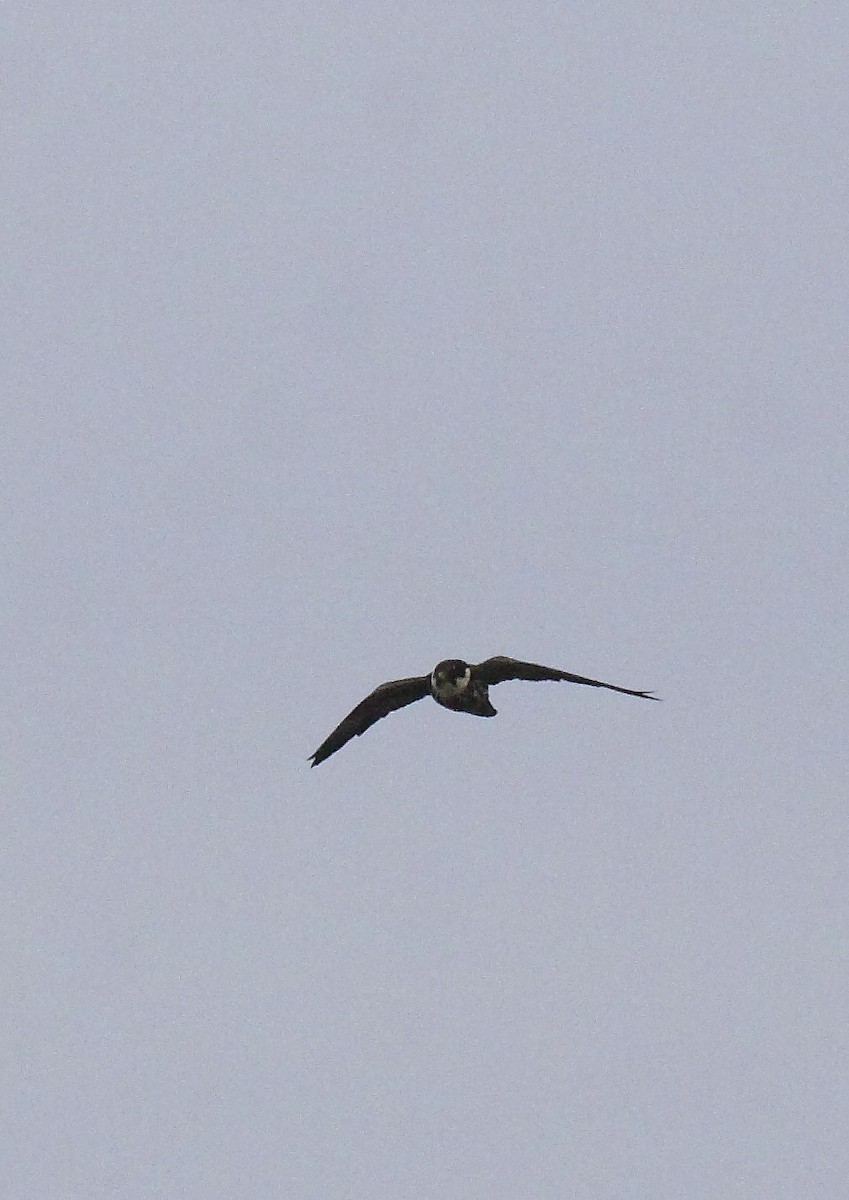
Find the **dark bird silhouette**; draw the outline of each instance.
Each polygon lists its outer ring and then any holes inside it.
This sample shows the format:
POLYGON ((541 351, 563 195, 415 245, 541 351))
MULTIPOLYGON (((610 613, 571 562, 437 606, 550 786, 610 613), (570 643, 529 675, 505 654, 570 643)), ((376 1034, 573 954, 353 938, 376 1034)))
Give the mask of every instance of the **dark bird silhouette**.
POLYGON ((510 680, 563 681, 608 689, 625 694, 653 700, 660 699, 649 692, 625 688, 556 669, 497 655, 478 664, 468 664, 460 660, 452 659, 439 662, 431 674, 383 683, 353 709, 310 757, 312 767, 316 766, 340 749, 354 736, 359 736, 379 720, 394 711, 430 695, 439 704, 454 711, 485 717, 496 716, 496 711, 489 699, 488 690, 490 686, 510 680))

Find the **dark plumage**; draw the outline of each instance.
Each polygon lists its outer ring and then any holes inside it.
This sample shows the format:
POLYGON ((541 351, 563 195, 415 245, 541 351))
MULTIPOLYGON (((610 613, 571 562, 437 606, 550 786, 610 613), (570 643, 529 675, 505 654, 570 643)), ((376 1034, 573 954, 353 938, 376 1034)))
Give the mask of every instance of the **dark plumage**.
POLYGON ((621 687, 567 672, 498 655, 473 666, 460 660, 442 660, 431 674, 383 683, 354 708, 310 757, 313 768, 336 752, 352 738, 361 735, 377 721, 392 712, 430 695, 440 704, 452 710, 487 717, 497 715, 488 697, 488 687, 508 680, 563 681, 603 688, 642 698, 657 700, 651 693, 621 687))

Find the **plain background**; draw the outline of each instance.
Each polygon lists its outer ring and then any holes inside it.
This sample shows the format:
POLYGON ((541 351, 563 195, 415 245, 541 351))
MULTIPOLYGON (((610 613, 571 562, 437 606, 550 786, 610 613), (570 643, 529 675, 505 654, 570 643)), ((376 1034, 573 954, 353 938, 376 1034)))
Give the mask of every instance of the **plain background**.
POLYGON ((7 4, 3 10, 3 458, 2 969, 4 1002, 0 1178, 10 1200, 287 1197, 296 1200, 680 1200, 843 1200, 849 1191, 848 558, 849 11, 845 5, 365 3, 79 3, 7 4), (503 652, 661 694, 664 705, 562 684, 500 686, 492 722, 457 716, 427 701, 390 717, 313 772, 306 757, 360 698, 381 681, 503 652))

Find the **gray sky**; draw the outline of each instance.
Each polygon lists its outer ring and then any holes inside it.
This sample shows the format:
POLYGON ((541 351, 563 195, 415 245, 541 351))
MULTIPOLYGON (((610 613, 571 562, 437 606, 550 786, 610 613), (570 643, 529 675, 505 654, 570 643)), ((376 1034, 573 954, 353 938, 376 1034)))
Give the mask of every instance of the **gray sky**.
POLYGON ((294 1200, 791 1200, 846 1197, 849 1178, 848 419, 849 16, 844 5, 499 5, 91 3, 7 5, 4 42, 4 542, 7 547, 2 956, 6 995, 0 1173, 13 1200, 285 1197, 294 1200), (493 694, 499 718, 481 722, 423 703, 390 717, 313 772, 305 759, 355 702, 380 681, 503 652, 662 694, 663 706, 566 684, 506 684, 493 694))

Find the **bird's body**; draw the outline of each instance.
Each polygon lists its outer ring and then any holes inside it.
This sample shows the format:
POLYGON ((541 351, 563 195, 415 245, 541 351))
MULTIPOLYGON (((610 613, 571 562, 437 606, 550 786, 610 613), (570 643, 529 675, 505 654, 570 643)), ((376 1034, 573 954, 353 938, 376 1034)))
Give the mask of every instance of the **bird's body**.
POLYGON ((647 699, 658 699, 647 692, 628 689, 555 669, 502 656, 496 656, 478 664, 468 664, 461 660, 444 660, 437 665, 431 674, 383 683, 357 705, 311 756, 311 765, 316 766, 345 745, 350 739, 363 733, 377 721, 391 712, 430 695, 436 702, 450 710, 485 717, 496 716, 496 711, 489 699, 489 686, 509 680, 565 681, 603 688, 647 699))
POLYGON ((459 660, 445 660, 436 667, 430 677, 430 692, 436 702, 453 711, 464 712, 480 716, 493 716, 497 714, 488 697, 488 686, 475 675, 471 666, 459 660))

